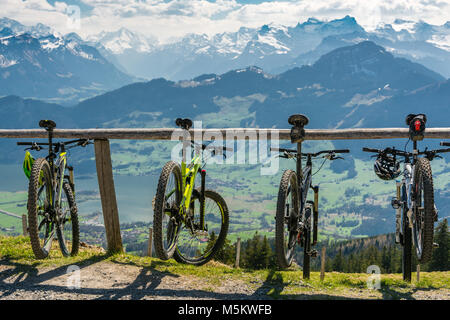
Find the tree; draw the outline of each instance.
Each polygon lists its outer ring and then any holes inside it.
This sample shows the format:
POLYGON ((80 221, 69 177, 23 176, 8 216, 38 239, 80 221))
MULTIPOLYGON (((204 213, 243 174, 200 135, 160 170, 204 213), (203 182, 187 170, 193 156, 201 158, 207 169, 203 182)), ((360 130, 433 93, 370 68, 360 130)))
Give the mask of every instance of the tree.
POLYGON ((450 258, 449 252, 450 248, 450 234, 448 228, 448 224, 447 219, 444 219, 438 226, 436 230, 435 237, 435 242, 440 246, 433 250, 433 254, 429 266, 429 271, 446 271, 450 270, 450 262, 449 258, 450 258))
POLYGON ((333 262, 332 267, 334 271, 341 272, 343 271, 343 263, 342 250, 340 247, 338 253, 333 260, 333 262))

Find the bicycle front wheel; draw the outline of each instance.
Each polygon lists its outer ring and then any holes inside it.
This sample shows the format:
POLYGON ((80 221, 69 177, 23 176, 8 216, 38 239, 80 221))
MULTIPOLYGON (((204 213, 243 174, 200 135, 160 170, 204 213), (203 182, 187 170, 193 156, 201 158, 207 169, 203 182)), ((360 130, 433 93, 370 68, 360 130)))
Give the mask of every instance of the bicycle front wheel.
POLYGON ((415 213, 413 221, 413 235, 414 243, 418 260, 421 264, 430 261, 432 254, 434 230, 434 192, 432 174, 430 163, 428 159, 424 158, 419 158, 415 166, 414 185, 414 190, 416 194, 416 204, 415 213))
POLYGON ((51 248, 55 232, 55 223, 52 210, 52 179, 50 166, 46 159, 42 158, 37 158, 33 164, 29 180, 28 199, 27 205, 28 217, 28 230, 33 252, 37 259, 43 259, 48 256, 51 248))
MULTIPOLYGON (((411 283, 412 263, 412 229, 410 226, 410 221, 408 217, 408 209, 405 205, 403 208, 402 229, 402 235, 401 242, 403 247, 402 254, 402 266, 403 280, 411 283)), ((406 205, 407 201, 406 187, 404 183, 402 186, 402 200, 406 205)))
POLYGON ((74 196, 70 185, 67 181, 63 181, 63 189, 61 202, 60 209, 61 209, 59 219, 57 231, 57 235, 59 244, 61 251, 64 256, 74 256, 78 254, 79 248, 79 225, 77 209, 74 196))
POLYGON ((155 251, 159 259, 166 260, 171 258, 176 248, 177 237, 182 223, 179 214, 179 210, 182 198, 181 191, 182 179, 180 166, 173 161, 169 161, 165 165, 162 170, 158 183, 154 204, 154 215, 153 222, 155 251))
POLYGON ((277 261, 280 268, 288 268, 292 263, 294 256, 298 232, 298 228, 299 200, 298 193, 297 176, 295 172, 291 170, 286 170, 283 174, 280 184, 278 195, 276 215, 275 244, 277 261))
POLYGON ((202 265, 210 261, 223 246, 228 231, 229 221, 229 212, 225 201, 217 192, 210 190, 205 190, 204 208, 204 212, 201 212, 201 202, 200 191, 196 190, 193 193, 187 221, 181 228, 176 250, 174 254, 175 261, 195 265, 202 265))

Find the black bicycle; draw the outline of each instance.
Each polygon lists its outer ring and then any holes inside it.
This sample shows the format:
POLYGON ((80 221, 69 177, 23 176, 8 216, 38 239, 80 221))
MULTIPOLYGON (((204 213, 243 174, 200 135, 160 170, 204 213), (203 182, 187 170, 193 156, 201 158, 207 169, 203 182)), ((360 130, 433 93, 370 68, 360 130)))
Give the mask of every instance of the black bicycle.
MULTIPOLYGON (((311 248, 317 244, 318 232, 318 204, 319 186, 312 186, 312 176, 318 172, 322 167, 326 160, 344 159, 335 155, 339 153, 349 153, 349 150, 325 150, 315 153, 301 153, 300 146, 296 149, 272 148, 270 150, 280 152, 279 157, 296 160, 297 170, 285 170, 281 178, 278 195, 276 214, 275 242, 277 261, 280 268, 287 268, 291 265, 294 258, 296 244, 299 244, 304 250, 303 265, 303 278, 309 278, 310 268, 310 257, 317 257, 317 251, 311 248), (312 171, 312 160, 319 157, 325 159, 318 171, 314 173, 312 171), (307 201, 307 196, 310 188, 314 191, 314 201, 307 201), (306 159, 306 166, 302 170, 302 159, 306 159)), ((309 122, 308 118, 302 115, 294 115, 289 118, 289 123, 294 125, 293 131, 296 132, 302 131, 303 126, 309 122)))
POLYGON ((84 147, 92 143, 87 139, 80 139, 63 142, 53 142, 53 130, 56 126, 55 122, 48 120, 40 120, 39 126, 46 129, 48 136, 48 143, 24 142, 16 142, 21 146, 28 146, 23 164, 24 172, 29 179, 28 200, 27 206, 28 214, 28 230, 33 251, 37 259, 45 259, 49 254, 53 239, 57 236, 61 251, 64 256, 77 255, 79 248, 79 225, 77 208, 75 200, 75 191, 73 167, 67 165, 66 150, 79 146, 84 147), (42 146, 48 147, 48 157, 34 159, 28 150, 40 151, 46 148, 42 146))
POLYGON ((411 265, 412 245, 414 244, 419 263, 426 263, 431 259, 433 246, 434 224, 438 217, 438 213, 434 203, 433 179, 430 161, 436 158, 443 158, 438 153, 450 152, 450 149, 443 149, 418 151, 417 142, 422 140, 426 122, 426 115, 408 115, 406 122, 410 129, 410 138, 413 142, 413 150, 410 152, 389 148, 382 150, 367 148, 363 148, 363 151, 376 153, 377 158, 374 165, 374 170, 378 177, 384 180, 393 180, 403 174, 402 182, 397 182, 397 195, 392 199, 391 203, 396 212, 396 243, 403 245, 403 256, 402 263, 404 280, 411 281, 411 265), (400 167, 401 163, 405 164, 402 171, 400 167), (405 159, 399 162, 398 157, 405 159))

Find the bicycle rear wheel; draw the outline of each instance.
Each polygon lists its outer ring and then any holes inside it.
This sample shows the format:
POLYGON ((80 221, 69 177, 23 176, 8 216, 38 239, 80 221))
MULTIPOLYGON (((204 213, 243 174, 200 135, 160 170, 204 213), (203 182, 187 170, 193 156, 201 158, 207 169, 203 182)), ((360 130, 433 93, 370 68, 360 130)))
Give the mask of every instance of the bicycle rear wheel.
POLYGON ((188 214, 192 223, 189 225, 183 224, 181 228, 174 257, 176 261, 194 265, 202 265, 211 260, 222 247, 224 243, 228 230, 229 220, 229 212, 225 201, 217 192, 210 190, 205 190, 204 209, 203 215, 201 212, 201 206, 200 191, 196 189, 193 193, 190 208, 188 214))
POLYGON ((59 244, 61 251, 64 256, 74 256, 78 254, 79 248, 79 225, 77 209, 74 196, 73 195, 72 189, 67 181, 63 181, 63 190, 61 202, 61 216, 59 217, 59 221, 57 230, 57 236, 59 244))
POLYGON ((432 254, 434 230, 434 192, 432 174, 430 163, 428 159, 424 158, 419 158, 415 167, 414 184, 414 188, 416 195, 416 209, 413 221, 413 235, 414 243, 418 260, 421 264, 430 261, 432 254))
POLYGON ((51 248, 55 232, 55 223, 53 218, 52 207, 52 182, 50 165, 45 158, 37 158, 33 164, 29 180, 28 199, 27 205, 28 217, 28 230, 33 252, 37 259, 43 259, 48 256, 51 248))
POLYGON ((277 261, 280 268, 288 268, 292 263, 294 256, 297 236, 299 204, 297 180, 297 174, 292 170, 286 170, 283 174, 280 183, 278 195, 276 215, 275 245, 277 261))
POLYGON ((179 209, 182 197, 181 192, 182 179, 180 166, 173 161, 169 161, 165 165, 162 170, 159 180, 155 198, 153 223, 154 233, 154 241, 155 251, 159 259, 166 260, 171 259, 176 248, 177 237, 182 223, 179 214, 179 209))

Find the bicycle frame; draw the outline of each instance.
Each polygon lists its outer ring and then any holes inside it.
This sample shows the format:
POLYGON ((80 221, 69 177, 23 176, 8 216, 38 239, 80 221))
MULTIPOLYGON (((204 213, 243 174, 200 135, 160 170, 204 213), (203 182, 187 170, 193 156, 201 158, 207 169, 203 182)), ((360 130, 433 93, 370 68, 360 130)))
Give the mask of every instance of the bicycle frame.
POLYGON ((417 151, 417 143, 418 142, 414 141, 413 150, 413 161, 411 162, 409 157, 405 157, 403 176, 401 183, 404 187, 402 189, 404 193, 402 196, 402 205, 406 206, 408 222, 411 226, 413 220, 415 217, 415 211, 411 209, 415 208, 416 199, 415 198, 415 191, 413 187, 415 180, 414 173, 415 175, 415 166, 418 158, 417 151))
POLYGON ((66 152, 61 152, 55 164, 57 169, 56 175, 55 175, 53 179, 54 181, 54 186, 53 188, 54 194, 58 196, 55 198, 54 196, 53 207, 56 208, 60 208, 61 204, 61 200, 63 187, 63 184, 65 176, 65 170, 67 166, 67 161, 66 152))
POLYGON ((191 199, 195 185, 195 180, 198 172, 202 164, 201 156, 197 155, 192 159, 190 164, 187 166, 184 158, 181 164, 182 182, 181 189, 183 197, 181 202, 180 209, 180 214, 185 215, 187 209, 190 205, 191 199))

